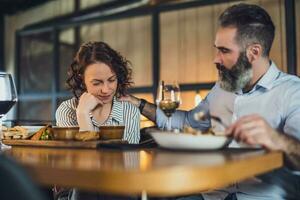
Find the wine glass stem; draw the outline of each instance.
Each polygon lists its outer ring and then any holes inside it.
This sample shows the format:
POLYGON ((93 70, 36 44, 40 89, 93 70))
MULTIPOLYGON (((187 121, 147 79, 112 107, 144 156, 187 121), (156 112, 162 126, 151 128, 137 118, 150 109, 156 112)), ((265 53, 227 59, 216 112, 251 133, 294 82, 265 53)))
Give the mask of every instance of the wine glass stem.
POLYGON ((171 125, 171 117, 168 117, 167 120, 167 131, 171 131, 172 130, 171 125))

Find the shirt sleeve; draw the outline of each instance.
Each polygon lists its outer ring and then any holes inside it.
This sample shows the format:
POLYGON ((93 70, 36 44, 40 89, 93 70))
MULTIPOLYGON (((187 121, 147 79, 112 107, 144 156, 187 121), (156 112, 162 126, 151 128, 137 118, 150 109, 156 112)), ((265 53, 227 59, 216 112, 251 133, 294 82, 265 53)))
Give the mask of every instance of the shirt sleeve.
MULTIPOLYGON (((298 145, 300 145, 300 128, 299 124, 300 120, 300 92, 299 83, 296 83, 290 86, 290 90, 286 90, 286 91, 290 91, 285 95, 284 101, 285 109, 285 121, 283 129, 284 134, 287 134, 299 140, 298 145), (298 87, 295 86, 298 85, 298 87)), ((287 168, 286 168, 288 171, 295 175, 300 175, 300 170, 294 170, 287 168)))
MULTIPOLYGON (((292 136, 296 138, 300 141, 300 128, 299 124, 300 120, 300 87, 296 87, 290 86, 294 88, 289 90, 291 91, 284 97, 286 97, 283 103, 286 106, 285 111, 285 122, 283 130, 284 132, 285 133, 292 136)), ((300 83, 296 84, 299 85, 299 84, 300 83)))
POLYGON ((60 105, 56 111, 56 115, 55 113, 56 119, 56 125, 62 127, 78 126, 76 114, 76 112, 75 108, 71 107, 73 106, 69 104, 68 105, 67 100, 60 105))
POLYGON ((128 143, 133 144, 138 144, 140 139, 140 113, 138 109, 134 106, 128 103, 129 104, 125 104, 124 109, 124 116, 125 126, 124 135, 125 133, 124 139, 128 141, 128 143))

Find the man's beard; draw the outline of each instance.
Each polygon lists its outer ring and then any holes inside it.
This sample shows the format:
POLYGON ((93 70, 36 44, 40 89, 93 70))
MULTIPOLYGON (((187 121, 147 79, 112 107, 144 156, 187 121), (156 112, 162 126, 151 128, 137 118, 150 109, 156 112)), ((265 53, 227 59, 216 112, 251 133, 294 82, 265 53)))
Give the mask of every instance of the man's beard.
POLYGON ((216 66, 219 72, 219 77, 220 87, 225 90, 231 92, 235 92, 244 88, 248 85, 249 85, 251 80, 253 76, 253 72, 251 63, 249 62, 245 52, 241 52, 237 61, 233 66, 231 69, 229 69, 225 68, 225 66, 218 63, 216 66))

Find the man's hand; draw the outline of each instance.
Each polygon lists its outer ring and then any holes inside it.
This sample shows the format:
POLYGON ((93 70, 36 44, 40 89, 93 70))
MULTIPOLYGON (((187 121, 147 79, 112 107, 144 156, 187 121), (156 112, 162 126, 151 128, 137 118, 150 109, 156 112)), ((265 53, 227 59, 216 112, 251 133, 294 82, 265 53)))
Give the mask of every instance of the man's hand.
MULTIPOLYGON (((150 120, 155 123, 156 117, 156 105, 148 102, 146 100, 146 103, 143 109, 141 114, 148 118, 150 120)), ((118 100, 122 101, 126 101, 131 103, 137 107, 138 109, 141 103, 141 99, 138 98, 132 95, 127 95, 119 98, 118 100)))
POLYGON ((121 97, 117 99, 120 101, 124 101, 129 102, 136 106, 137 107, 139 107, 140 103, 140 99, 137 98, 137 97, 130 95, 124 95, 126 96, 121 96, 121 97))
POLYGON ((250 115, 244 116, 242 117, 233 124, 228 127, 225 132, 225 134, 233 137, 238 141, 240 141, 250 145, 260 145, 270 150, 279 150, 283 148, 277 143, 279 141, 276 141, 279 136, 279 133, 270 126, 261 116, 254 114, 255 115, 250 115))

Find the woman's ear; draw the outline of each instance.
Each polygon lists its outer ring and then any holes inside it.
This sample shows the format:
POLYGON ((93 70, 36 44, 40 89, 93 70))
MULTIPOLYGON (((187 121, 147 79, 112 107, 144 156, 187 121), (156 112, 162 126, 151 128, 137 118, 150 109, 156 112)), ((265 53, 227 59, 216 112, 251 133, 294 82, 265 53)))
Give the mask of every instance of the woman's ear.
POLYGON ((254 44, 250 45, 247 49, 247 55, 249 62, 252 62, 256 60, 260 57, 261 57, 262 53, 262 46, 259 44, 254 44))

